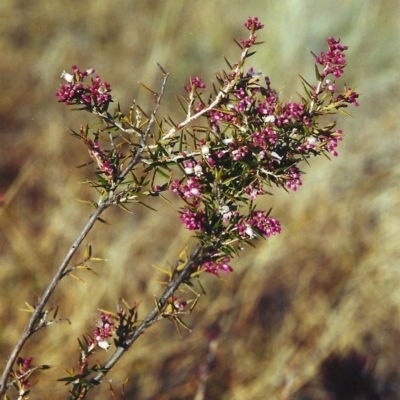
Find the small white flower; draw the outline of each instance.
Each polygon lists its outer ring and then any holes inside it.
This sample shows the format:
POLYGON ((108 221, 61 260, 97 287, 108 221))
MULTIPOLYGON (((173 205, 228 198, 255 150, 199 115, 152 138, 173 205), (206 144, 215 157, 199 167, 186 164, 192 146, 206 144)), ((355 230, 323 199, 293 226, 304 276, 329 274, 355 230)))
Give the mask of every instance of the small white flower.
POLYGON ((203 147, 202 145, 201 151, 203 156, 207 156, 209 154, 210 150, 208 146, 204 145, 203 147))
POLYGON ((229 206, 225 205, 224 205, 219 208, 219 211, 222 216, 222 218, 224 222, 229 220, 233 215, 232 210, 231 212, 229 206))
POLYGON ((100 341, 97 342, 99 347, 104 348, 102 349, 108 350, 111 345, 106 341, 104 340, 100 341))
POLYGON ((261 71, 257 72, 253 71, 251 75, 252 75, 253 79, 255 77, 259 77, 263 75, 263 73, 261 71))
POLYGON ((229 206, 225 205, 221 207, 220 210, 221 214, 227 214, 230 210, 229 206))
POLYGON ((226 146, 227 145, 233 142, 233 138, 227 138, 223 140, 223 142, 226 146))
POLYGON ((193 174, 194 172, 194 171, 193 167, 185 167, 184 170, 187 175, 193 174))
POLYGON ((200 193, 199 189, 195 188, 192 188, 190 191, 192 195, 197 196, 195 197, 200 197, 201 193, 200 193))
POLYGON ((74 75, 72 75, 68 73, 64 70, 61 75, 60 77, 65 79, 67 82, 71 83, 74 79, 74 75))
POLYGON ((107 93, 107 89, 105 85, 103 84, 101 84, 98 89, 98 92, 101 94, 103 94, 107 93))
POLYGON ((265 122, 268 123, 274 123, 276 118, 275 117, 274 115, 268 115, 270 116, 266 116, 264 119, 265 122))
POLYGON ((307 138, 307 140, 310 145, 314 145, 314 146, 319 143, 318 139, 312 136, 311 136, 307 138))
POLYGON ((255 236, 255 234, 251 226, 248 225, 246 228, 245 232, 250 238, 254 238, 255 236))
POLYGON ((263 160, 265 157, 265 151, 260 151, 257 156, 258 161, 263 160))
POLYGON ((95 342, 93 342, 88 348, 88 352, 92 351, 95 347, 95 342))
POLYGON ((281 161, 283 157, 279 156, 276 152, 272 152, 270 153, 272 157, 280 161, 281 161))
POLYGON ((202 169, 201 165, 196 165, 194 168, 194 172, 196 176, 200 176, 204 173, 202 173, 202 169))

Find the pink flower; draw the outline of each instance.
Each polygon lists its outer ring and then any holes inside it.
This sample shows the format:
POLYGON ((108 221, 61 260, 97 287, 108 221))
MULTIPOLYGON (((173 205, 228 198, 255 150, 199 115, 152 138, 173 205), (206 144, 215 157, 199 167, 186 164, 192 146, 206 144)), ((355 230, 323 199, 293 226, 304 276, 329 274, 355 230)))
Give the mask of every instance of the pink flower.
POLYGON ((68 73, 64 71, 61 76, 66 82, 55 95, 60 98, 59 102, 64 102, 68 105, 73 104, 82 104, 88 106, 99 106, 108 103, 112 101, 112 96, 110 95, 111 89, 110 85, 106 82, 102 82, 99 76, 96 76, 92 81, 92 85, 84 85, 84 78, 89 75, 94 73, 95 69, 89 69, 85 71, 80 71, 78 67, 72 66, 73 74, 68 73))
POLYGON ((325 78, 327 75, 332 74, 338 79, 344 72, 344 67, 346 64, 345 56, 343 52, 348 49, 348 46, 339 45, 341 39, 335 39, 331 36, 327 41, 329 49, 325 54, 325 52, 321 52, 319 57, 316 57, 316 62, 324 67, 323 73, 320 75, 325 78))
POLYGON ((301 179, 301 175, 297 167, 293 166, 288 170, 287 174, 286 187, 291 190, 296 191, 298 186, 302 185, 301 179))
POLYGON ((180 219, 189 230, 196 230, 203 231, 203 229, 206 223, 206 215, 204 211, 191 211, 187 208, 184 208, 181 213, 180 219))
POLYGON ((220 271, 226 274, 233 271, 232 267, 227 264, 231 261, 229 257, 226 257, 221 260, 217 261, 210 260, 205 262, 202 266, 202 269, 206 272, 211 273, 217 276, 218 276, 219 271, 220 271))
POLYGON ((24 392, 32 385, 29 381, 28 376, 30 375, 29 371, 31 368, 31 362, 33 361, 33 357, 23 358, 18 356, 17 360, 17 364, 19 368, 17 372, 16 370, 16 375, 19 379, 19 383, 21 387, 23 392, 24 392))
POLYGON ((247 238, 253 239, 256 235, 254 230, 261 235, 267 237, 281 233, 281 227, 279 221, 271 217, 267 216, 265 212, 260 210, 252 212, 250 217, 248 220, 244 219, 238 223, 237 223, 236 227, 240 236, 245 239, 247 238))
POLYGON ((106 350, 110 347, 110 345, 107 340, 113 335, 114 331, 114 323, 111 319, 111 314, 101 313, 101 321, 95 320, 96 326, 94 330, 94 340, 89 342, 89 349, 93 349, 96 345, 106 350))
POLYGON ((244 25, 249 31, 254 30, 260 30, 264 28, 264 25, 260 22, 258 21, 258 17, 253 17, 255 18, 248 17, 248 19, 244 25))
POLYGON ((186 90, 189 92, 192 92, 194 88, 195 89, 205 89, 206 87, 206 86, 202 81, 200 77, 197 76, 193 78, 190 78, 190 85, 186 86, 186 90))

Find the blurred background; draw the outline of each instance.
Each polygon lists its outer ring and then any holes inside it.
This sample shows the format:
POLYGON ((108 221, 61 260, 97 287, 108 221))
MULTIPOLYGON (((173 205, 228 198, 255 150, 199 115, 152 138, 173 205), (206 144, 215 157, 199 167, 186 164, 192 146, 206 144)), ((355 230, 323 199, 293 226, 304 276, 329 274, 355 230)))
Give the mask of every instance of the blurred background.
MULTIPOLYGON (((223 55, 234 64, 240 51, 232 40, 247 37, 243 24, 249 16, 257 16, 265 25, 258 38, 265 42, 247 64, 266 73, 286 101, 296 100, 296 91, 303 91, 298 74, 313 81, 313 59, 308 50, 326 51, 326 37, 340 37, 349 48, 345 82, 362 94, 359 108, 349 110, 355 118, 338 118, 346 137, 339 147, 339 157, 330 161, 322 157, 302 167, 306 173, 302 187, 295 193, 276 193, 260 202, 260 208, 273 207, 273 215, 281 221, 284 233, 245 251, 233 264, 235 272, 218 280, 210 275, 202 280, 208 294, 201 297, 194 311, 184 320, 193 332, 182 330, 181 336, 167 319, 144 334, 109 375, 117 398, 148 399, 193 399, 198 387, 201 366, 206 362, 209 332, 217 332, 218 347, 206 388, 205 399, 322 399, 379 399, 400 399, 400 322, 399 215, 400 209, 399 120, 400 80, 400 2, 393 0, 382 1, 292 0, 214 1, 186 0, 108 1, 6 0, 0 1, 0 138, 0 283, 0 354, 3 365, 28 318, 23 302, 35 303, 92 210, 77 199, 96 200, 95 195, 83 183, 90 171, 75 167, 88 161, 86 149, 67 132, 67 127, 77 130, 80 124, 94 123, 90 114, 71 112, 54 97, 61 83, 60 73, 76 64, 82 69, 95 68, 98 75, 112 85, 114 97, 126 112, 135 98, 148 111, 152 105, 147 93, 138 87, 139 80, 158 92, 162 78, 156 65, 157 61, 171 74, 160 115, 169 113, 176 121, 182 117, 174 99, 191 76, 200 75, 210 88, 214 73, 226 67, 223 55), (123 394, 118 381, 129 378, 123 394)), ((91 264, 99 276, 82 271, 78 275, 85 283, 67 277, 49 302, 60 306, 59 317, 69 318, 71 322, 55 324, 33 336, 21 355, 34 357, 34 365, 51 364, 53 369, 34 374, 31 399, 67 398, 67 388, 54 380, 66 375, 63 370, 78 366, 77 337, 91 333, 100 308, 115 311, 118 298, 140 302, 139 316, 143 318, 162 289, 158 281, 163 277, 152 267, 173 264, 182 248, 195 244, 178 219, 177 206, 154 200, 150 203, 158 212, 134 204, 132 216, 121 210, 108 210, 104 216, 109 225, 99 224, 84 242, 92 244, 94 255, 109 260, 91 264)), ((95 389, 88 398, 97 399, 113 398, 106 383, 95 389)), ((95 356, 101 363, 111 354, 100 351, 95 356)))

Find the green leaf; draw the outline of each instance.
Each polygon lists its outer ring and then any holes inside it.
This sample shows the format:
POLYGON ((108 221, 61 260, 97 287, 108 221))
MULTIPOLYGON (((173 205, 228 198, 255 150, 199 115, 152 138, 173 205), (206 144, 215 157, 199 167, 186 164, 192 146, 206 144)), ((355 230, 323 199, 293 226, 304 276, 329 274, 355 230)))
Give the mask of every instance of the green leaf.
POLYGON ((109 223, 102 219, 103 218, 98 217, 97 219, 98 221, 103 223, 107 225, 111 225, 109 223))
POLYGON ((83 255, 85 260, 88 260, 91 256, 92 252, 91 247, 91 245, 89 244, 85 246, 84 253, 83 255))
POLYGON ((354 118, 352 115, 347 112, 342 108, 341 107, 338 111, 344 115, 351 118, 354 118))
POLYGON ((156 93, 145 85, 143 83, 139 82, 140 85, 152 94, 152 95, 157 96, 157 93, 156 93))
POLYGON ((162 168, 157 168, 156 171, 156 173, 160 174, 162 176, 167 179, 171 178, 169 177, 171 176, 160 169, 162 168))
MULTIPOLYGON (((302 82, 303 87, 306 94, 309 99, 312 100, 311 94, 307 88, 304 82, 302 82)), ((301 95, 300 96, 301 98, 305 100, 301 95)))
POLYGON ((101 186, 105 188, 108 187, 109 184, 107 180, 99 173, 95 173, 99 182, 100 182, 101 186))
POLYGON ((187 99, 182 96, 176 96, 176 98, 182 109, 185 114, 187 113, 187 109, 181 100, 182 97, 187 103, 187 99))
POLYGON ((243 50, 244 49, 242 45, 235 39, 233 39, 236 44, 238 45, 241 50, 243 50))
POLYGON ((233 69, 232 65, 231 65, 225 56, 224 55, 224 59, 228 66, 231 70, 233 69))
POLYGON ((156 209, 140 201, 138 202, 147 208, 153 211, 157 211, 156 209))
POLYGON ((132 214, 132 211, 130 210, 125 206, 121 203, 119 201, 118 206, 121 208, 125 211, 131 214, 132 214))
POLYGON ((250 57, 256 53, 256 51, 254 51, 250 53, 247 53, 245 58, 249 58, 250 57))
POLYGON ((321 81, 322 79, 322 78, 318 69, 318 68, 317 64, 314 64, 315 68, 315 74, 318 81, 321 81))

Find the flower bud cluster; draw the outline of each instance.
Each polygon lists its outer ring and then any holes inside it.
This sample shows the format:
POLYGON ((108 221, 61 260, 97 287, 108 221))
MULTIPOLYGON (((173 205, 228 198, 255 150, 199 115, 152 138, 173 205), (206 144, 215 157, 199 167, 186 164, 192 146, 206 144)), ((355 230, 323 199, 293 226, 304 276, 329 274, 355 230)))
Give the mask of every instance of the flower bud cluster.
POLYGON ((223 257, 222 259, 218 260, 212 259, 211 256, 208 260, 203 262, 202 268, 205 272, 213 274, 217 276, 219 275, 219 272, 228 273, 233 271, 232 267, 228 264, 232 258, 228 257, 223 257))
POLYGON ((101 321, 95 320, 96 327, 94 328, 93 339, 88 341, 88 347, 89 351, 93 349, 96 345, 106 350, 111 346, 106 340, 113 336, 115 328, 114 327, 114 323, 111 319, 111 314, 101 313, 101 321))
POLYGON ((95 140, 88 139, 87 130, 75 135, 85 143, 91 157, 98 166, 98 186, 113 192, 129 171, 134 178, 118 198, 119 203, 133 201, 139 196, 159 196, 167 187, 186 204, 180 209, 180 218, 185 227, 194 232, 202 246, 204 262, 202 269, 214 274, 231 271, 228 261, 236 254, 242 242, 250 243, 253 239, 269 237, 281 233, 281 224, 266 211, 259 210, 254 203, 260 195, 270 195, 271 186, 295 191, 302 185, 301 172, 298 165, 301 161, 323 154, 337 156, 337 147, 342 138, 342 131, 335 128, 335 121, 320 126, 320 118, 350 105, 358 106, 358 95, 353 88, 344 87, 343 91, 338 91, 335 79, 342 76, 346 63, 345 52, 348 47, 340 44, 340 39, 327 38, 328 50, 315 57, 318 81, 313 86, 302 77, 306 94, 297 101, 283 102, 272 85, 269 78, 251 68, 245 72, 244 65, 250 55, 247 50, 257 44, 257 34, 264 26, 256 17, 247 19, 245 26, 249 32, 248 39, 238 41, 241 48, 240 60, 232 66, 228 63, 231 71, 216 74, 220 89, 206 99, 201 98, 206 86, 199 76, 191 77, 185 88, 187 92, 186 120, 179 125, 166 118, 172 127, 167 133, 160 125, 158 134, 149 133, 153 119, 148 119, 140 107, 134 104, 127 116, 118 107, 112 115, 105 111, 112 100, 110 86, 97 77, 87 86, 83 80, 95 70, 80 71, 75 65, 72 74, 64 72, 62 76, 66 81, 57 94, 61 103, 85 105, 84 109, 98 115, 105 125, 103 130, 95 133, 95 140), (98 139, 104 139, 103 131, 108 133, 112 147, 109 151, 101 149, 98 139), (136 176, 134 172, 137 163, 143 163, 143 175, 136 176), (156 173, 167 179, 163 185, 155 184, 156 173), (129 147, 125 159, 119 152, 123 145, 129 147), (173 165, 179 165, 182 174, 174 176, 173 165), (129 159, 128 167, 123 168, 122 157, 124 162, 129 159), (149 173, 155 174, 151 180, 146 177, 149 173), (141 189, 147 185, 151 188, 146 192, 141 189), (201 118, 205 118, 205 123, 201 124, 201 118), (189 125, 196 120, 196 126, 189 125))
MULTIPOLYGON (((278 92, 272 88, 268 76, 261 80, 262 76, 251 68, 245 73, 241 72, 239 77, 231 73, 217 76, 221 86, 232 83, 232 88, 218 105, 210 109, 204 100, 193 106, 194 113, 204 111, 209 127, 203 137, 196 136, 194 156, 182 152, 181 166, 185 177, 171 181, 170 190, 186 202, 181 211, 181 220, 188 229, 194 231, 205 247, 212 253, 212 249, 219 249, 218 258, 208 260, 202 265, 203 270, 216 274, 220 271, 228 273, 231 269, 227 263, 234 252, 232 243, 279 234, 281 230, 280 222, 266 212, 254 209, 253 202, 259 195, 270 194, 266 189, 274 185, 295 191, 302 185, 301 172, 297 166, 300 161, 325 153, 337 156, 337 146, 342 137, 342 131, 335 129, 335 123, 321 127, 317 121, 321 116, 351 104, 357 106, 358 95, 354 90, 346 88, 338 96, 335 82, 328 84, 327 76, 340 77, 346 64, 343 52, 348 48, 339 44, 340 39, 328 38, 329 51, 316 58, 316 62, 324 66, 318 91, 309 83, 308 99, 303 98, 298 102, 283 102, 279 99, 278 92)), ((249 41, 243 47, 253 46, 255 38, 254 32, 264 26, 256 19, 249 19, 245 25, 251 32, 249 41)), ((191 87, 195 86, 191 79, 191 87)))
POLYGON ((250 37, 247 39, 243 39, 239 40, 239 42, 243 48, 249 48, 255 44, 256 37, 255 32, 264 28, 264 25, 260 22, 259 22, 257 17, 253 18, 249 17, 245 24, 244 25, 250 32, 250 37))
POLYGON ((112 100, 110 85, 106 82, 102 82, 99 76, 91 79, 91 85, 84 84, 84 79, 96 71, 93 69, 89 69, 81 72, 77 66, 72 66, 73 73, 71 74, 64 71, 60 77, 65 79, 66 83, 62 85, 56 95, 60 99, 59 102, 64 102, 68 105, 83 105, 88 108, 95 108, 100 106, 107 107, 112 100))
POLYGON ((193 77, 195 78, 190 78, 190 85, 186 86, 186 89, 188 92, 192 92, 194 88, 195 89, 205 89, 206 87, 206 86, 202 81, 200 77, 193 77))
POLYGON ((99 143, 97 139, 93 141, 93 140, 87 137, 87 131, 81 125, 78 137, 83 141, 87 148, 91 159, 96 163, 98 168, 97 173, 102 175, 110 186, 114 181, 115 175, 119 172, 119 167, 120 159, 123 158, 123 154, 114 152, 107 152, 101 148, 99 143))
POLYGON ((33 357, 24 358, 20 357, 18 357, 17 361, 18 369, 15 374, 18 379, 19 384, 20 388, 20 392, 23 393, 28 389, 30 388, 31 384, 28 378, 29 376, 29 371, 31 368, 31 364, 33 360, 33 357))
POLYGON ((343 68, 346 64, 345 54, 343 52, 349 48, 346 46, 340 45, 340 39, 336 39, 330 36, 327 40, 329 50, 326 52, 321 52, 319 57, 316 57, 316 62, 324 67, 324 68, 320 76, 324 78, 328 75, 332 74, 334 77, 339 78, 344 72, 343 68))
POLYGON ((252 18, 250 17, 249 16, 245 24, 244 25, 249 31, 253 31, 260 30, 264 28, 264 25, 260 22, 259 21, 257 17, 252 18))

